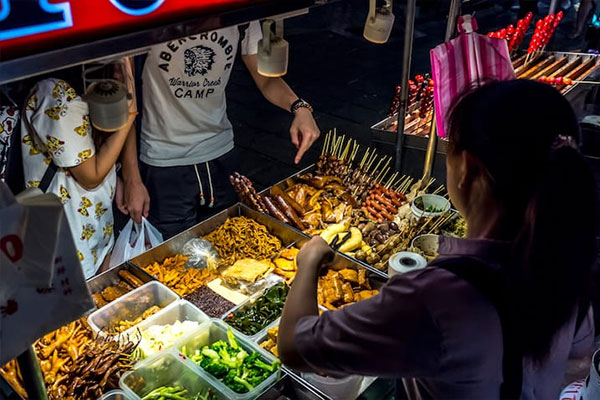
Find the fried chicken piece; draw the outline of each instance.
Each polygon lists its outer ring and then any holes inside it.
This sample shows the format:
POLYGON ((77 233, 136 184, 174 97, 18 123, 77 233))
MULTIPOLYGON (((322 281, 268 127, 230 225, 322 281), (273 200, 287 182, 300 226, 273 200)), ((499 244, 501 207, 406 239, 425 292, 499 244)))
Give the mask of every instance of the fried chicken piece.
POLYGON ((338 272, 342 277, 343 281, 349 282, 353 284, 358 284, 359 282, 358 275, 357 271, 352 269, 347 268, 339 271, 338 272))

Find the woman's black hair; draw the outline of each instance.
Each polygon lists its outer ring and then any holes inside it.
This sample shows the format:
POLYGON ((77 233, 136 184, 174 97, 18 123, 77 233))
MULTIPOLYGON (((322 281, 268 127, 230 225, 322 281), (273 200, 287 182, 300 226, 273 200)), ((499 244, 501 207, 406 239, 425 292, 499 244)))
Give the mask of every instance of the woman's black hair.
POLYGON ((513 240, 512 260, 507 267, 514 314, 520 330, 524 353, 540 363, 549 354, 556 332, 574 317, 580 299, 589 297, 590 271, 597 255, 598 203, 594 178, 585 160, 576 147, 579 140, 579 127, 577 119, 568 101, 555 89, 548 85, 529 80, 514 80, 488 83, 464 96, 453 109, 448 122, 449 152, 467 151, 487 169, 489 182, 498 203, 502 208, 502 230, 504 237, 513 240))

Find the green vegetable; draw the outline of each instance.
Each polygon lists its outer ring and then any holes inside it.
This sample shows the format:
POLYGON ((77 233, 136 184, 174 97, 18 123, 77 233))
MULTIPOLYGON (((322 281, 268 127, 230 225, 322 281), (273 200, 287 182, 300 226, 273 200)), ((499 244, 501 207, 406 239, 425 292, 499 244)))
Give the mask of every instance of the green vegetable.
POLYGON ((251 336, 259 332, 280 316, 290 287, 284 283, 280 283, 268 289, 267 289, 263 295, 257 299, 254 303, 243 309, 238 311, 234 314, 230 314, 225 320, 228 324, 246 335, 251 336))
POLYGON ((197 393, 194 397, 190 397, 186 396, 188 391, 178 386, 174 387, 168 386, 162 386, 155 389, 142 398, 142 400, 211 400, 217 400, 217 397, 213 390, 208 389, 204 392, 197 393))
POLYGON ((439 208, 432 205, 425 207, 424 203, 422 198, 419 197, 414 200, 414 205, 421 210, 428 213, 435 213, 444 211, 444 209, 443 208, 439 208))
POLYGON ((220 340, 215 342, 209 346, 204 346, 190 355, 185 353, 186 348, 182 348, 182 352, 190 359, 206 371, 216 377, 228 387, 238 393, 246 393, 252 390, 261 383, 278 370, 280 362, 276 361, 271 364, 268 364, 261 360, 259 352, 253 352, 250 354, 239 345, 231 329, 227 331, 228 342, 220 340))

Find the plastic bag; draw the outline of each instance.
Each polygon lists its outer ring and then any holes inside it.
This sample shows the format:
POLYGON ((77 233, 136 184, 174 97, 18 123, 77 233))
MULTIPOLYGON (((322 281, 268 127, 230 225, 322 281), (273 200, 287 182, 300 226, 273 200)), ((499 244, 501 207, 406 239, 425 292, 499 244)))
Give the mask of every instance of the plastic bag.
POLYGON ((84 315, 94 307, 77 254, 71 231, 60 200, 55 194, 42 194, 39 189, 30 188, 22 195, 14 197, 5 183, 0 182, 0 253, 0 362, 0 366, 17 356, 30 347, 36 339, 84 315))
POLYGON ((130 219, 121 232, 115 243, 110 262, 110 268, 117 266, 135 257, 149 249, 163 242, 162 234, 154 227, 142 216, 142 223, 138 224, 130 219))
POLYGON ((188 261, 186 263, 186 267, 191 268, 202 269, 208 267, 210 271, 215 271, 217 269, 219 261, 219 255, 212 245, 209 241, 201 238, 190 239, 183 247, 182 252, 184 256, 188 257, 188 261))
POLYGON ((480 86, 490 81, 515 79, 515 73, 511 61, 506 39, 492 38, 475 33, 477 29, 476 20, 469 15, 465 15, 458 18, 458 26, 459 36, 434 48, 430 52, 431 65, 434 83, 434 105, 438 136, 446 138, 447 115, 451 106, 459 96, 467 90, 480 86))

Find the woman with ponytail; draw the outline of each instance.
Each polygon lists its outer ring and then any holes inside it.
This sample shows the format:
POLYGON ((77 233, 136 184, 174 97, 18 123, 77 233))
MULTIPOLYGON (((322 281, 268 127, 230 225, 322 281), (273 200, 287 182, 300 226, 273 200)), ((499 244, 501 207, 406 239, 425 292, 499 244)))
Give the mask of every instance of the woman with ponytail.
POLYGON ((578 149, 579 132, 576 117, 568 102, 552 87, 532 81, 516 80, 490 83, 462 97, 450 114, 447 162, 447 184, 451 200, 467 221, 467 239, 440 237, 439 257, 422 270, 392 277, 376 297, 319 316, 316 300, 317 279, 320 267, 332 258, 332 252, 323 240, 315 237, 303 247, 297 259, 298 273, 287 300, 280 325, 279 352, 282 361, 293 368, 336 376, 352 374, 400 378, 410 399, 553 399, 558 397, 569 358, 590 356, 594 333, 589 299, 590 269, 597 255, 598 206, 594 179, 578 149))

